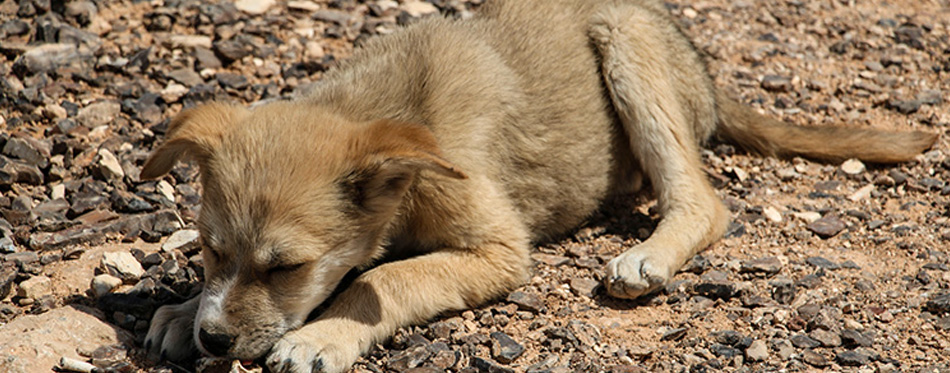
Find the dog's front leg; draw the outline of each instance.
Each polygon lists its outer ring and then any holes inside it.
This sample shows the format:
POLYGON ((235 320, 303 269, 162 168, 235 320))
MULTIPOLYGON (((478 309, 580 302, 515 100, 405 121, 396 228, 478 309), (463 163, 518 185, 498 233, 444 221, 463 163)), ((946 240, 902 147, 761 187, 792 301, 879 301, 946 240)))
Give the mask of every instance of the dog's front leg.
POLYGON ((316 320, 295 331, 287 333, 273 348, 266 364, 275 372, 341 372, 349 367, 376 343, 389 337, 397 328, 425 321, 445 311, 463 309, 479 304, 510 290, 525 281, 528 267, 528 245, 512 245, 505 243, 489 243, 477 248, 467 249, 447 249, 406 260, 385 264, 362 275, 334 301, 327 311, 316 320))
POLYGON ((173 361, 182 361, 197 355, 193 334, 195 317, 200 303, 201 296, 199 295, 179 305, 168 305, 160 307, 153 315, 145 341, 144 346, 149 358, 153 360, 162 360, 169 359, 173 361))

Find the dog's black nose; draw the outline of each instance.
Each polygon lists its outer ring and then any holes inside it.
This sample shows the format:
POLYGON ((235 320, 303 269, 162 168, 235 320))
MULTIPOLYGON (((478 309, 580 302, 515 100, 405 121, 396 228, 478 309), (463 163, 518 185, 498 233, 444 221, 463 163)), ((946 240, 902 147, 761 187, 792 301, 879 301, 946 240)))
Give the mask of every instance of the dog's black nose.
POLYGON ((216 356, 225 356, 233 343, 233 338, 226 334, 215 334, 209 333, 202 327, 199 332, 199 338, 202 345, 207 351, 216 356))

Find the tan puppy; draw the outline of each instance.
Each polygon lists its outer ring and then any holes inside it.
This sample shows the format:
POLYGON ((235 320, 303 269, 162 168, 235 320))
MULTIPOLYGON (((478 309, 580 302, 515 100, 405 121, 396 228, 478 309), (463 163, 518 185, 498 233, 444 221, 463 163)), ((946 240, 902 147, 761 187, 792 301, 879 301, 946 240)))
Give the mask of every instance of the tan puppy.
POLYGON ((471 308, 513 289, 527 280, 531 243, 553 237, 576 226, 612 194, 639 189, 641 173, 650 181, 664 218, 650 238, 608 263, 605 285, 611 295, 631 299, 660 287, 694 253, 720 238, 730 218, 702 173, 698 147, 714 133, 756 152, 771 155, 800 155, 829 160, 855 157, 874 162, 903 162, 933 144, 936 135, 918 132, 890 133, 856 129, 796 127, 765 118, 725 97, 713 86, 700 56, 677 28, 659 1, 496 0, 485 5, 477 18, 461 21, 429 19, 390 36, 374 39, 325 78, 311 95, 298 101, 266 104, 252 110, 214 103, 183 112, 170 125, 166 141, 146 163, 141 176, 151 179, 166 174, 181 157, 191 155, 200 165, 204 196, 198 225, 207 246, 204 252, 206 283, 202 296, 179 306, 162 307, 154 316, 146 347, 173 359, 191 355, 196 347, 209 354, 245 359, 264 357, 272 371, 344 371, 364 352, 398 328, 430 319, 444 311, 471 308), (383 264, 363 273, 314 320, 305 324, 308 314, 326 300, 348 270, 368 267, 386 251, 411 258, 383 264))

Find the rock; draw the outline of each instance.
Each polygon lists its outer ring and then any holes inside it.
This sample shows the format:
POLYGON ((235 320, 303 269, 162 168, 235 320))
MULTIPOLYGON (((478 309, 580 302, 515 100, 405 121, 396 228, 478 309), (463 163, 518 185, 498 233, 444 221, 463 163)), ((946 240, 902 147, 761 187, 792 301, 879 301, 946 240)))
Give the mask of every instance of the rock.
POLYGON ((20 283, 17 292, 17 296, 25 298, 35 299, 52 294, 52 283, 49 277, 43 276, 34 276, 20 283))
POLYGON ((871 347, 873 344, 873 339, 857 330, 853 329, 843 329, 840 335, 842 343, 847 347, 853 348, 856 347, 871 347))
POLYGON ((51 43, 44 44, 31 48, 17 58, 14 63, 14 70, 21 71, 26 75, 30 75, 40 73, 51 73, 61 68, 73 66, 80 66, 85 63, 90 63, 92 60, 92 54, 87 51, 81 51, 77 45, 69 43, 51 43))
POLYGON ((439 12, 438 8, 437 8, 432 4, 428 2, 424 1, 409 1, 402 4, 401 9, 405 12, 411 16, 415 18, 421 17, 426 15, 435 14, 439 12))
POLYGON ((10 293, 13 287, 18 272, 14 265, 4 263, 0 268, 0 300, 5 299, 10 293))
POLYGON ((48 159, 50 155, 48 148, 44 149, 34 145, 34 143, 26 139, 18 138, 14 137, 9 139, 3 147, 1 152, 5 155, 20 159, 30 165, 45 169, 49 164, 48 159))
POLYGON ((746 349, 745 354, 746 358, 750 361, 763 361, 769 358, 769 354, 768 347, 766 343, 762 340, 756 340, 746 349))
POLYGON ((177 83, 171 80, 166 86, 160 93, 160 97, 167 103, 173 103, 178 101, 182 97, 186 95, 189 91, 189 89, 183 85, 177 83))
POLYGON ((521 291, 514 291, 507 297, 507 301, 516 304, 522 310, 534 312, 540 312, 544 308, 544 304, 538 295, 521 291))
POLYGON ((200 84, 204 83, 204 79, 196 72, 192 69, 188 68, 182 68, 171 71, 165 74, 167 78, 172 79, 186 86, 192 87, 200 84))
POLYGON ((114 345, 121 342, 132 346, 133 338, 128 333, 102 321, 106 317, 98 310, 75 305, 55 309, 39 315, 24 315, 0 327, 0 371, 9 372, 22 372, 51 371, 63 356, 81 360, 87 360, 76 353, 77 347, 86 346, 114 345))
POLYGON ((820 347, 821 343, 808 336, 804 334, 796 334, 789 338, 790 342, 795 346, 799 348, 811 348, 820 347))
POLYGON ((248 14, 253 15, 260 15, 264 13, 276 4, 276 0, 238 0, 233 4, 237 9, 248 14))
POLYGON ((706 281, 695 284, 693 288, 693 292, 698 295, 714 299, 730 299, 735 293, 735 287, 733 283, 725 281, 706 281))
POLYGON ((865 172, 866 168, 864 164, 860 160, 851 158, 847 160, 840 165, 841 171, 848 175, 854 176, 859 175, 865 172))
POLYGON ((778 273, 782 268, 782 262, 776 257, 766 257, 762 258, 759 258, 748 261, 742 263, 740 269, 740 273, 749 273, 769 276, 778 273))
POLYGON ((108 274, 101 274, 94 277, 91 284, 91 288, 95 296, 98 297, 109 293, 123 283, 122 279, 108 274))
POLYGON ((817 256, 809 257, 804 261, 809 264, 823 269, 830 270, 836 270, 840 268, 839 265, 825 258, 817 256))
POLYGON ((924 308, 929 312, 936 314, 941 314, 950 313, 950 293, 943 293, 935 296, 927 301, 924 308))
POLYGON ((854 202, 857 202, 869 198, 871 194, 875 188, 875 184, 867 184, 848 196, 848 199, 854 202))
POLYGON ((769 91, 778 92, 790 92, 793 88, 791 78, 785 76, 771 75, 766 75, 763 79, 761 84, 763 88, 769 91))
POLYGON ((539 253, 531 254, 531 258, 536 261, 547 265, 554 266, 554 267, 566 264, 571 260, 566 257, 558 255, 554 255, 539 253))
POLYGON ((80 109, 79 110, 74 120, 86 127, 91 128, 109 124, 113 122, 121 111, 121 105, 117 102, 109 100, 95 102, 80 109))
POLYGON ((823 329, 816 329, 809 333, 809 337, 819 342, 824 347, 837 347, 841 345, 842 341, 839 335, 833 332, 823 329))
POLYGON ((98 151, 99 158, 98 165, 101 173, 106 180, 121 180, 125 175, 120 163, 115 155, 107 149, 103 148, 98 151))
POLYGON ((518 343, 505 333, 501 332, 494 332, 489 335, 492 339, 492 357, 504 364, 509 364, 516 360, 525 351, 525 347, 518 343))
POLYGON ((772 299, 781 304, 787 305, 792 303, 796 295, 796 288, 793 281, 783 276, 781 276, 769 282, 772 299))
POLYGON ((164 252, 170 253, 176 250, 180 250, 183 252, 188 253, 192 251, 200 234, 198 230, 179 230, 171 235, 162 245, 161 250, 164 252))
POLYGON ((771 206, 766 206, 763 210, 763 215, 770 221, 774 223, 780 223, 784 220, 781 214, 778 210, 771 206))
POLYGON ((199 35, 173 35, 169 37, 168 42, 173 49, 188 48, 201 48, 210 49, 212 46, 212 40, 209 36, 199 35))
POLYGON ((843 221, 833 214, 829 214, 819 219, 808 224, 806 228, 823 238, 829 238, 835 236, 847 227, 843 221))
POLYGON ((826 357, 810 349, 805 349, 802 353, 802 360, 806 363, 813 366, 821 368, 826 367, 831 364, 826 357))
POLYGON ((836 354, 835 361, 839 364, 843 366, 862 366, 867 365, 870 361, 870 357, 863 353, 855 351, 843 351, 836 354))
POLYGON ((478 372, 493 373, 514 373, 514 370, 500 365, 490 360, 479 357, 472 357, 470 361, 472 367, 476 368, 478 372))
POLYGON ((130 252, 126 251, 118 251, 116 252, 107 252, 103 253, 100 267, 104 272, 130 283, 141 278, 145 271, 140 264, 130 252))
POLYGON ((663 332, 660 339, 662 341, 676 341, 681 339, 685 337, 688 331, 688 328, 673 328, 663 332))
POLYGON ((592 298, 596 289, 600 284, 598 281, 587 278, 579 277, 575 278, 572 278, 570 282, 570 286, 573 292, 578 295, 590 298, 592 298))

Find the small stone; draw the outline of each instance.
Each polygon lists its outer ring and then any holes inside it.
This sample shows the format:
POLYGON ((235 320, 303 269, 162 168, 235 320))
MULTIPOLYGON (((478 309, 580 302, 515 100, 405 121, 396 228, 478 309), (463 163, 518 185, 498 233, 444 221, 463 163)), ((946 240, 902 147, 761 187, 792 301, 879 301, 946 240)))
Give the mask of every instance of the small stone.
POLYGON ((108 180, 121 180, 125 175, 120 163, 115 155, 107 149, 103 148, 99 150, 99 161, 98 163, 101 174, 108 180))
POLYGON ((565 264, 566 264, 571 260, 568 258, 563 256, 537 253, 531 255, 532 259, 539 262, 547 265, 556 267, 565 264))
POLYGON ((781 271, 782 267, 782 262, 776 257, 767 257, 763 258, 759 258, 748 261, 742 263, 740 269, 740 273, 749 273, 766 275, 768 276, 773 275, 781 271))
POLYGON ((720 331, 714 331, 710 333, 710 336, 717 342, 721 344, 730 346, 734 346, 740 343, 744 337, 741 333, 733 330, 724 330, 720 331))
POLYGON ((709 298, 716 299, 730 299, 735 293, 735 287, 731 282, 715 281, 709 281, 705 282, 701 282, 694 285, 693 290, 695 294, 709 298))
POLYGON ((95 296, 98 297, 110 293, 114 289, 121 285, 123 281, 119 278, 108 274, 100 274, 93 278, 91 284, 91 288, 95 296))
POLYGON ((160 93, 161 98, 167 103, 173 103, 178 101, 178 100, 189 92, 189 89, 183 85, 180 84, 173 81, 170 81, 167 85, 160 93))
POLYGON ((809 211, 804 212, 799 212, 793 213, 794 216, 808 223, 814 222, 818 220, 822 217, 820 213, 809 211))
POLYGON ((276 4, 276 0, 238 0, 233 4, 237 9, 248 14, 253 15, 260 15, 264 13, 276 4))
POLYGON ((826 367, 831 364, 826 357, 810 349, 807 349, 802 352, 802 360, 806 363, 813 366, 821 368, 826 367))
POLYGON ((851 348, 856 347, 871 347, 873 344, 873 339, 864 334, 857 330, 853 329, 844 329, 840 335, 842 343, 846 346, 851 348))
POLYGON ((169 37, 169 44, 173 49, 188 48, 201 48, 210 49, 212 45, 212 40, 209 36, 199 35, 173 35, 169 37))
POLYGON ((96 102, 78 110, 75 120, 84 126, 89 128, 93 128, 110 124, 116 119, 121 110, 121 106, 118 102, 108 100, 96 102))
POLYGON ((768 347, 763 340, 756 340, 746 349, 745 354, 746 358, 750 361, 763 361, 769 358, 769 354, 768 347))
POLYGON ((804 261, 809 264, 823 269, 830 270, 836 270, 840 268, 839 265, 825 258, 817 256, 809 257, 804 261))
POLYGON ((763 215, 770 221, 774 223, 780 223, 784 220, 781 214, 778 210, 771 206, 766 206, 763 210, 763 215))
POLYGON ((846 224, 840 219, 833 214, 829 214, 817 220, 808 224, 806 228, 823 238, 831 238, 847 228, 846 224))
POLYGON ((538 295, 521 291, 512 292, 507 298, 507 301, 518 305, 520 309, 533 312, 540 312, 544 306, 542 301, 538 295))
POLYGON ((688 328, 675 328, 664 331, 661 336, 660 341, 676 341, 681 339, 685 337, 688 331, 688 328))
POLYGON ((500 365, 490 360, 479 357, 472 357, 470 361, 472 367, 476 368, 478 372, 495 373, 514 373, 514 370, 500 365))
POLYGON ((924 307, 926 311, 936 314, 942 314, 950 312, 950 293, 944 293, 936 296, 927 301, 924 307))
POLYGON ((796 288, 793 281, 783 276, 781 276, 769 282, 771 289, 771 295, 772 299, 781 304, 787 305, 792 303, 796 295, 796 288))
POLYGON ((595 289, 601 284, 597 281, 592 279, 578 277, 576 278, 572 278, 570 282, 571 289, 578 295, 590 298, 593 297, 595 289))
POLYGON ((804 334, 796 334, 789 338, 790 342, 795 346, 799 348, 811 348, 820 347, 821 343, 808 336, 804 334))
POLYGON ((773 349, 776 350, 777 355, 784 361, 789 359, 796 353, 794 346, 786 339, 777 339, 772 341, 773 349))
POLYGON ((438 13, 439 10, 432 4, 428 2, 424 1, 410 1, 402 4, 401 9, 407 13, 411 16, 415 18, 421 17, 426 15, 438 13))
POLYGON ((761 84, 763 88, 769 91, 778 92, 788 92, 793 89, 792 84, 791 78, 785 76, 771 75, 766 75, 763 79, 761 84))
POLYGON ((857 202, 869 198, 871 194, 874 190, 875 185, 873 183, 863 186, 865 187, 860 188, 852 194, 848 196, 848 199, 854 202, 857 202))
POLYGON ((24 298, 35 299, 52 294, 52 287, 51 278, 44 276, 34 276, 20 283, 17 292, 17 296, 24 298))
POLYGON ((190 68, 180 68, 167 73, 166 72, 166 77, 174 80, 186 86, 190 86, 192 87, 204 83, 204 79, 196 72, 190 68))
POLYGON ((842 351, 836 355, 835 359, 837 363, 843 366, 862 366, 866 365, 870 362, 870 358, 868 355, 855 351, 842 351))
POLYGON ((840 165, 840 168, 845 174, 854 176, 865 172, 866 168, 863 162, 857 159, 852 159, 847 160, 840 165))
POLYGON ((219 83, 222 87, 240 90, 245 88, 249 85, 247 78, 242 75, 238 74, 228 73, 219 73, 215 74, 215 78, 219 83))
POLYGON ((180 230, 173 233, 162 245, 161 249, 163 252, 170 253, 180 249, 183 252, 187 253, 192 251, 200 235, 199 231, 195 230, 180 230))
POLYGON ((29 75, 40 73, 49 73, 63 67, 80 65, 86 62, 90 62, 93 58, 91 54, 81 51, 77 45, 70 43, 50 43, 40 45, 29 49, 18 57, 14 63, 14 69, 20 71, 25 71, 29 75))
POLYGON ((839 335, 830 331, 822 329, 816 329, 809 333, 809 337, 819 342, 824 347, 837 347, 841 345, 842 341, 839 335))
POLYGON ((5 299, 9 295, 11 291, 18 272, 14 265, 7 264, 3 264, 0 268, 0 299, 5 299))
POLYGON ((501 363, 509 364, 516 360, 525 351, 525 347, 518 343, 505 333, 501 332, 494 332, 489 335, 492 339, 492 356, 501 363))
POLYGON ((127 282, 132 282, 141 278, 145 271, 140 264, 130 252, 124 251, 118 251, 116 252, 109 252, 103 253, 102 259, 100 263, 100 267, 104 272, 119 278, 127 282))

